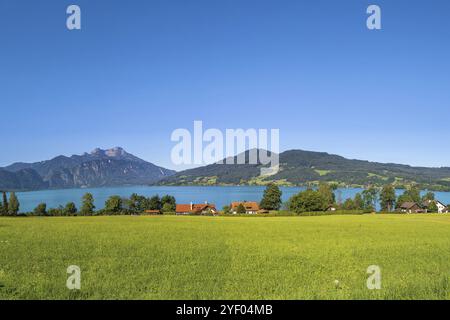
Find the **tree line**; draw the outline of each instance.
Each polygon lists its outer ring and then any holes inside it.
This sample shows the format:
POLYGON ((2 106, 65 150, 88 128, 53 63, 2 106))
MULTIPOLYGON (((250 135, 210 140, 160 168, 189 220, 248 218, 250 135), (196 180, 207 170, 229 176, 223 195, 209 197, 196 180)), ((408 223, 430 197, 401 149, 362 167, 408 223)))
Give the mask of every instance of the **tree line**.
MULTIPOLYGON (((426 201, 429 203, 427 210, 432 213, 438 211, 433 191, 421 196, 419 189, 415 186, 408 187, 398 198, 393 185, 386 185, 381 188, 369 187, 358 193, 352 198, 348 198, 342 203, 336 199, 335 192, 338 185, 325 183, 320 183, 317 188, 309 188, 296 194, 283 204, 282 199, 282 192, 276 184, 270 183, 265 190, 260 205, 261 209, 272 211, 279 211, 284 204, 284 209, 299 214, 306 212, 314 212, 325 211, 332 207, 337 210, 371 212, 375 211, 379 202, 382 212, 391 212, 397 209, 405 202, 412 202, 420 204, 426 201)), ((56 208, 47 208, 47 203, 41 203, 28 215, 43 216, 72 216, 79 215, 83 216, 100 215, 126 215, 141 214, 148 210, 155 211, 159 213, 173 213, 176 209, 176 198, 170 195, 166 195, 161 198, 157 195, 147 197, 134 193, 128 198, 121 197, 117 195, 110 196, 106 201, 103 209, 96 210, 92 193, 85 193, 82 198, 82 204, 79 210, 74 202, 69 202, 64 206, 60 206, 56 208)), ((2 200, 0 204, 0 216, 15 216, 19 215, 20 203, 15 193, 11 192, 8 199, 6 192, 2 191, 2 200)), ((237 213, 246 214, 246 210, 242 203, 237 208, 237 213)), ((224 206, 223 213, 230 213, 230 206, 224 206)))
MULTIPOLYGON (((298 214, 306 212, 314 212, 325 211, 331 207, 337 210, 369 212, 374 212, 379 204, 382 212, 391 212, 397 209, 405 202, 413 202, 419 205, 426 201, 430 203, 426 210, 431 213, 439 211, 435 202, 435 193, 429 192, 422 196, 420 194, 420 189, 413 185, 405 190, 402 195, 396 196, 395 187, 392 185, 386 185, 381 188, 370 186, 358 193, 352 198, 348 198, 342 203, 336 199, 335 192, 337 188, 337 184, 320 183, 317 188, 308 188, 291 197, 284 205, 285 209, 298 214)), ((280 210, 282 203, 281 197, 282 193, 278 186, 274 184, 269 184, 266 188, 260 206, 262 209, 271 210, 280 210)), ((245 213, 245 209, 242 205, 242 208, 237 207, 237 213, 245 213)))
MULTIPOLYGON (((99 210, 95 210, 94 198, 91 193, 85 193, 82 198, 82 203, 79 209, 74 202, 69 202, 64 206, 60 206, 56 208, 48 208, 46 203, 41 203, 36 206, 33 211, 27 214, 35 216, 79 216, 108 215, 126 215, 141 214, 148 210, 153 210, 162 213, 175 212, 176 206, 176 198, 167 194, 161 198, 157 195, 151 197, 147 197, 134 193, 128 198, 121 197, 116 195, 110 196, 105 202, 104 208, 99 210)), ((17 216, 19 213, 19 202, 15 194, 11 192, 9 202, 6 196, 6 192, 3 192, 3 202, 0 208, 1 215, 6 216, 17 216)))

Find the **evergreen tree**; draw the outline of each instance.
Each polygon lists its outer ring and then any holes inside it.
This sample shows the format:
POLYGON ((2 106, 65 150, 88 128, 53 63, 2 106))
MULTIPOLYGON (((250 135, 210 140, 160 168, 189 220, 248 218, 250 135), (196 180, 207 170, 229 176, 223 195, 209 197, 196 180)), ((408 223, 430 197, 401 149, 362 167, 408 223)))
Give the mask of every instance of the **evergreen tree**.
POLYGON ((7 196, 6 192, 4 191, 2 192, 3 198, 3 206, 2 204, 3 211, 3 215, 8 215, 9 211, 7 196))
POLYGON ((18 215, 20 207, 20 204, 18 199, 15 193, 13 192, 11 192, 9 202, 9 211, 10 215, 18 215))
POLYGON ((91 193, 87 193, 83 195, 82 200, 82 206, 80 211, 81 215, 92 215, 94 212, 95 207, 94 203, 94 199, 92 194, 91 193))
POLYGON ((148 209, 151 210, 161 210, 161 201, 158 195, 154 195, 156 196, 151 197, 148 202, 148 209))
POLYGON ((71 202, 67 203, 64 209, 64 215, 71 216, 76 214, 77 213, 77 209, 75 204, 74 202, 71 202))
MULTIPOLYGON (((2 202, 0 200, 0 216, 1 216, 5 215, 2 202)), ((2 192, 1 190, 0 192, 2 192)))
POLYGON ((262 209, 269 210, 279 210, 281 206, 282 202, 281 197, 282 193, 278 186, 272 183, 270 183, 266 188, 264 192, 262 202, 261 200, 260 206, 262 209))
POLYGON ((161 198, 161 205, 162 207, 166 206, 166 209, 170 208, 169 212, 174 212, 176 209, 176 201, 175 197, 168 195, 166 195, 161 198))
POLYGON ((382 190, 380 194, 380 199, 381 209, 384 211, 391 212, 394 207, 395 201, 396 201, 395 188, 391 185, 385 185, 382 189, 382 190))

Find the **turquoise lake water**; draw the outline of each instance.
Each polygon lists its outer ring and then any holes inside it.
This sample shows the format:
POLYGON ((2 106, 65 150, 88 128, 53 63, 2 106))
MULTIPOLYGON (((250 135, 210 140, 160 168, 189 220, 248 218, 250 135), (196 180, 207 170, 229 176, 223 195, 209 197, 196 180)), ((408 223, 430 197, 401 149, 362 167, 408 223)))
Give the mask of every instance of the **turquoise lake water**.
MULTIPOLYGON (((97 209, 103 208, 105 201, 112 195, 118 195, 122 197, 129 197, 132 193, 136 193, 146 196, 150 196, 158 194, 160 196, 167 194, 174 196, 178 203, 203 203, 206 201, 215 204, 218 209, 222 209, 223 205, 228 205, 233 201, 260 201, 262 197, 265 187, 261 186, 152 186, 129 186, 125 187, 92 188, 78 189, 47 190, 17 193, 21 205, 20 212, 28 212, 33 210, 39 203, 44 202, 47 204, 47 208, 53 207, 57 207, 71 201, 75 202, 80 208, 82 196, 87 192, 93 193, 97 209)), ((335 191, 336 199, 344 200, 363 190, 356 188, 342 188, 335 191)), ((281 187, 283 201, 286 201, 293 195, 304 189, 299 187, 281 187)), ((450 192, 436 192, 436 198, 445 204, 450 204, 450 192)), ((398 189, 397 194, 403 193, 398 189)))

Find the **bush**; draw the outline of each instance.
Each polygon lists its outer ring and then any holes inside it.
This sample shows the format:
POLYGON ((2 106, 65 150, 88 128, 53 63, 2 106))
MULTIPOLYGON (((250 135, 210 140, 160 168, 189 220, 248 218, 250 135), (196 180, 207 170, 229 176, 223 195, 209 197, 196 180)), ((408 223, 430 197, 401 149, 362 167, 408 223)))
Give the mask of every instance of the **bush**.
POLYGON ((323 194, 319 192, 314 190, 308 189, 308 190, 301 192, 294 196, 289 200, 290 204, 290 210, 294 212, 299 214, 303 212, 307 212, 324 211, 327 209, 328 204, 328 200, 323 194))
POLYGON ((34 209, 33 214, 39 216, 43 216, 47 215, 47 207, 46 203, 41 203, 34 209))

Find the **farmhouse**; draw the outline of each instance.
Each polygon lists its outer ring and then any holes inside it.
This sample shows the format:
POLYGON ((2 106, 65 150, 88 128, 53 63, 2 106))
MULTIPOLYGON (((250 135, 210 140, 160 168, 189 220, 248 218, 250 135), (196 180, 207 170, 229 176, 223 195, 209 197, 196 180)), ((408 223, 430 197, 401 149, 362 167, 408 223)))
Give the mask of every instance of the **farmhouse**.
POLYGON ((216 214, 217 210, 214 204, 208 204, 210 203, 206 202, 203 204, 193 204, 192 202, 189 204, 177 204, 176 207, 176 214, 179 215, 188 215, 192 214, 196 215, 209 214, 216 214))
POLYGON ((422 207, 426 210, 427 210, 431 203, 435 203, 438 210, 437 212, 440 213, 448 213, 448 208, 444 204, 437 200, 427 200, 422 203, 422 207))
POLYGON ((420 205, 415 202, 405 202, 401 204, 399 208, 400 211, 406 213, 424 213, 425 211, 420 205))
POLYGON ((156 215, 161 214, 161 211, 159 210, 145 210, 145 214, 156 215))
POLYGON ((260 210, 257 202, 232 202, 230 206, 230 211, 234 214, 236 214, 239 206, 241 203, 243 205, 247 214, 256 214, 260 210))

